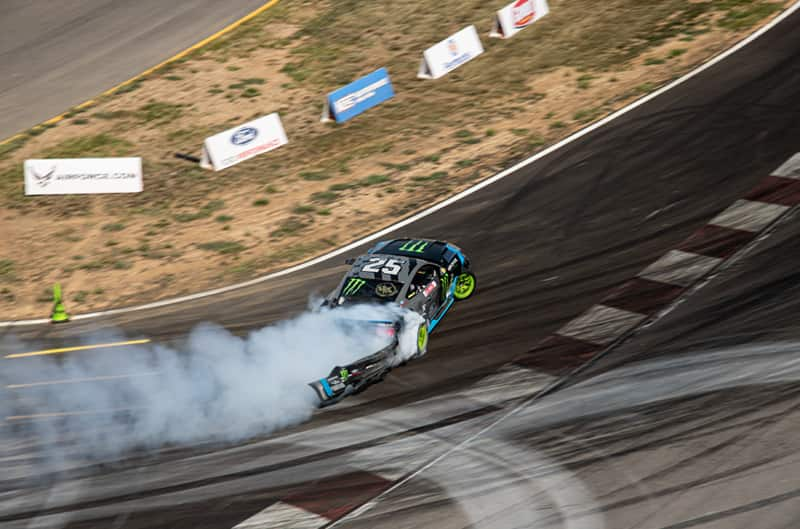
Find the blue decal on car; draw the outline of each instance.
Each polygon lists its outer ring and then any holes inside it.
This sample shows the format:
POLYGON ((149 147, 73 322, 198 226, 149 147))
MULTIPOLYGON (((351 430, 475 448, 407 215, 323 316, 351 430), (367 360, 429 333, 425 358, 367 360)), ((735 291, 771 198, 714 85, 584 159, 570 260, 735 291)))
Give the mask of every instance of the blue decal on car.
POLYGON ((441 312, 439 317, 431 321, 428 331, 432 332, 438 324, 443 318, 452 306, 454 301, 455 300, 451 297, 448 301, 447 305, 445 307, 441 312))
POLYGON ((460 250, 448 244, 446 247, 448 249, 457 255, 463 266, 465 260, 464 256, 460 250))

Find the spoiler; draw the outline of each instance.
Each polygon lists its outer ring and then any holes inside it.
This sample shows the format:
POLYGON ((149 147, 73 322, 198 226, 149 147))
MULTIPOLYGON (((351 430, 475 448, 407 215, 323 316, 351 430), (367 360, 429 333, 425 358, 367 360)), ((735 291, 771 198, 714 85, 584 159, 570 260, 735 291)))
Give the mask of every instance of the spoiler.
POLYGON ((364 390, 366 387, 382 380, 391 369, 393 359, 396 354, 398 342, 396 336, 392 343, 379 351, 345 366, 336 366, 327 377, 316 380, 308 384, 314 391, 319 399, 319 406, 324 407, 334 404, 346 397, 364 390))

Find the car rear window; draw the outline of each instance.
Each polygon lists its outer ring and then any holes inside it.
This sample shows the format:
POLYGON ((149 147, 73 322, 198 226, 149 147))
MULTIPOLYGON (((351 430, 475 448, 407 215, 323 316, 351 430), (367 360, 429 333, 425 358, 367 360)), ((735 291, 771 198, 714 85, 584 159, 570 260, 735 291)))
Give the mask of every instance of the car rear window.
POLYGON ((349 301, 358 300, 371 300, 385 302, 390 302, 396 299, 402 287, 401 283, 376 279, 367 279, 353 276, 346 279, 340 292, 339 297, 349 301))

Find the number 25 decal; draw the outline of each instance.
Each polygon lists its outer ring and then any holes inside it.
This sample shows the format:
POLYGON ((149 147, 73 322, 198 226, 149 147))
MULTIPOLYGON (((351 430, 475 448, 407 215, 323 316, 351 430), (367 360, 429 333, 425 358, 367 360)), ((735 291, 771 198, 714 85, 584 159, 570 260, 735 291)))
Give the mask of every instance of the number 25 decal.
POLYGON ((362 269, 363 272, 378 273, 382 273, 388 275, 398 275, 402 269, 403 260, 395 259, 375 258, 371 258, 368 263, 362 269))

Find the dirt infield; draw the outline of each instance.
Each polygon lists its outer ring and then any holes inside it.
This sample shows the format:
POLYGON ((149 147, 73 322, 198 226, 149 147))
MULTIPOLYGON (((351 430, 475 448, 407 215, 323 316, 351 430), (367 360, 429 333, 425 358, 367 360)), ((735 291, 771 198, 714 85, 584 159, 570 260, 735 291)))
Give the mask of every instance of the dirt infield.
POLYGON ((34 128, 22 139, 0 146, 0 228, 4 243, 0 252, 0 307, 7 319, 46 315, 49 308, 48 286, 59 280, 64 286, 68 308, 74 312, 145 302, 240 281, 308 257, 376 229, 492 174, 518 156, 529 155, 667 82, 730 45, 779 12, 789 2, 728 0, 711 2, 680 0, 613 0, 600 7, 586 0, 552 0, 551 15, 507 41, 487 38, 495 6, 476 0, 459 3, 458 10, 427 0, 410 3, 379 4, 347 1, 282 3, 223 38, 81 110, 55 126, 34 128), (132 196, 24 197, 20 163, 27 157, 139 155, 145 158, 145 192, 132 196), (216 174, 174 158, 175 151, 198 155, 203 137, 272 111, 280 111, 291 143, 287 147, 216 174), (343 126, 319 123, 324 94, 382 65, 389 69, 398 97, 343 126), (454 30, 476 23, 487 53, 437 82, 415 79, 422 51, 454 30))

